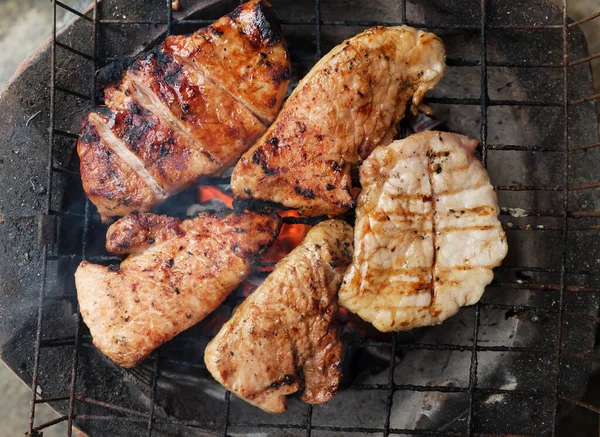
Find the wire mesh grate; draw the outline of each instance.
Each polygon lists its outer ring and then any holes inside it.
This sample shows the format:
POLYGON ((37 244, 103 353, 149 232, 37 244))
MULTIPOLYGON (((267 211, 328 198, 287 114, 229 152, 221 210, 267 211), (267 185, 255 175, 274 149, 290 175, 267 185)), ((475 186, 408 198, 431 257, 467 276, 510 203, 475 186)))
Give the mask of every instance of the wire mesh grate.
MULTIPOLYGON (((528 395, 550 398, 552 405, 550 433, 555 436, 561 415, 561 401, 600 414, 598 407, 561 393, 561 367, 564 357, 598 363, 600 359, 592 354, 563 350, 565 321, 584 320, 597 324, 600 318, 581 311, 568 311, 565 298, 571 293, 600 294, 600 285, 575 285, 575 277, 600 277, 599 272, 571 269, 568 264, 569 231, 597 231, 600 226, 589 219, 600 218, 600 211, 571 210, 570 193, 600 188, 600 182, 574 182, 569 175, 569 152, 600 148, 598 141, 570 146, 570 112, 573 107, 600 99, 600 95, 592 94, 571 99, 569 78, 572 68, 587 64, 600 56, 596 54, 569 59, 569 34, 583 24, 600 16, 600 12, 578 22, 570 22, 567 11, 567 0, 563 0, 562 24, 514 24, 490 23, 488 15, 489 0, 480 0, 479 24, 413 22, 409 17, 406 0, 398 2, 400 20, 394 22, 367 20, 333 20, 323 15, 322 7, 326 0, 314 0, 313 14, 307 18, 280 17, 283 26, 310 26, 314 28, 314 55, 299 62, 316 62, 323 56, 323 30, 338 27, 364 27, 405 24, 434 31, 476 32, 479 38, 479 59, 449 57, 448 65, 454 67, 479 67, 480 98, 430 97, 428 103, 447 105, 465 105, 478 108, 480 117, 480 145, 481 159, 486 168, 491 151, 511 151, 555 154, 561 156, 562 180, 560 184, 527 184, 495 185, 496 191, 515 192, 544 191, 558 193, 562 199, 559 207, 518 209, 526 216, 558 220, 552 225, 511 225, 508 229, 519 231, 559 232, 559 264, 553 267, 531 266, 508 266, 497 269, 502 272, 555 275, 553 282, 540 282, 536 279, 496 281, 496 286, 508 289, 558 293, 558 301, 547 307, 481 301, 473 307, 471 344, 404 343, 397 333, 382 341, 363 339, 353 342, 348 346, 386 348, 390 350, 386 380, 380 383, 354 383, 348 388, 363 392, 382 392, 385 406, 384 422, 376 426, 340 426, 315 422, 314 414, 318 407, 306 406, 300 423, 251 423, 240 421, 234 414, 231 394, 225 391, 222 420, 183 420, 155 415, 162 363, 169 362, 191 367, 203 365, 194 362, 163 356, 158 350, 151 356, 152 368, 149 376, 150 406, 146 412, 88 397, 77 391, 80 350, 91 338, 81 330, 81 315, 76 311, 75 333, 69 336, 46 338, 42 335, 44 303, 51 299, 68 299, 77 306, 75 295, 48 296, 46 277, 49 262, 64 260, 89 260, 93 262, 114 262, 119 258, 87 253, 90 235, 99 218, 87 200, 83 212, 64 211, 54 208, 52 202, 54 173, 78 179, 79 173, 54 166, 55 141, 59 136, 74 141, 78 135, 58 127, 56 109, 57 93, 95 103, 98 65, 125 58, 99 55, 101 26, 165 26, 166 35, 173 33, 176 25, 209 25, 213 20, 174 17, 172 0, 161 0, 164 20, 102 19, 98 0, 85 12, 76 11, 58 0, 54 0, 52 40, 50 55, 50 126, 48 140, 47 188, 44 215, 82 220, 83 228, 79 253, 56 254, 50 244, 42 246, 43 270, 39 297, 32 383, 32 394, 28 435, 38 435, 41 429, 67 421, 68 436, 72 435, 74 424, 92 421, 116 421, 146 424, 147 435, 151 437, 156 426, 178 426, 188 429, 216 428, 221 435, 228 436, 233 428, 281 429, 296 430, 310 436, 316 432, 420 435, 429 436, 489 436, 510 434, 480 432, 475 427, 479 395, 528 395), (561 111, 563 121, 561 147, 553 148, 549 146, 488 143, 488 112, 495 107, 555 108, 561 111), (426 392, 462 394, 468 397, 467 413, 462 429, 448 430, 395 428, 392 416, 395 394, 400 392, 426 392), (480 387, 478 383, 479 355, 486 352, 504 352, 522 355, 553 356, 553 390, 480 387), (552 347, 531 347, 482 345, 479 341, 482 312, 488 310, 556 316, 556 333, 552 347), (470 354, 467 385, 453 386, 398 383, 395 378, 397 352, 410 350, 463 352, 470 354), (562 71, 562 100, 509 99, 490 98, 488 68, 544 68, 562 71), (546 30, 561 31, 562 63, 501 60, 488 60, 489 34, 493 30, 529 31, 546 30), (72 348, 67 395, 43 398, 37 397, 41 351, 66 346, 72 348), (89 94, 57 84, 57 57, 64 52, 77 56, 93 64, 89 94), (89 52, 74 48, 57 40, 56 15, 57 6, 90 23, 91 45, 89 52), (48 423, 34 426, 36 404, 66 402, 66 414, 48 423), (78 414, 78 405, 97 405, 111 414, 78 414)), ((203 183, 217 185, 229 183, 228 178, 204 178, 203 183)), ((197 343, 198 337, 177 339, 183 343, 197 343)), ((503 216, 516 217, 509 207, 501 212, 503 216)), ((303 222, 302 218, 287 221, 303 222)))

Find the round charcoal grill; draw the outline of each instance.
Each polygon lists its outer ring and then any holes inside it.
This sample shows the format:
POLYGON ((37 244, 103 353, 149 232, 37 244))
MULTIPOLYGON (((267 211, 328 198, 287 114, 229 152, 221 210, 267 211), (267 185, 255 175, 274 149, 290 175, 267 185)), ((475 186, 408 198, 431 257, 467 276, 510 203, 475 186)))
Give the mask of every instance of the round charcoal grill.
MULTIPOLYGON (((120 261, 103 251, 106 228, 82 191, 74 145, 82 117, 98 101, 99 89, 118 63, 147 49, 167 34, 191 32, 235 8, 237 1, 182 0, 182 10, 173 12, 171 0, 99 0, 80 12, 54 0, 53 10, 65 9, 74 20, 53 34, 51 40, 30 58, 0 97, 0 181, 0 234, 5 247, 0 254, 0 356, 33 390, 28 434, 41 435, 44 429, 64 421, 71 436, 74 426, 89 436, 341 436, 345 435, 510 436, 583 435, 586 422, 593 424, 589 436, 598 433, 598 382, 589 378, 599 358, 594 353, 600 294, 600 139, 590 64, 599 54, 590 55, 580 27, 600 14, 573 23, 565 11, 544 0, 506 2, 495 0, 273 0, 291 53, 294 85, 324 53, 346 38, 374 25, 406 24, 438 33, 447 45, 447 74, 427 99, 441 128, 480 139, 480 155, 497 189, 510 253, 479 304, 465 309, 441 325, 386 336, 349 317, 344 326, 345 349, 343 390, 328 404, 311 407, 291 396, 287 413, 272 417, 236 398, 211 379, 203 364, 203 348, 243 297, 242 290, 233 294, 213 315, 160 348, 138 368, 127 370, 115 366, 95 348, 78 312, 72 273, 82 259, 107 264, 120 261), (46 424, 35 422, 36 404, 49 403, 61 416, 46 424)), ((160 212, 183 217, 198 197, 194 188, 161 205, 160 212)), ((227 177, 198 181, 227 189, 227 177)), ((408 120, 400 132, 422 128, 421 120, 408 120)))

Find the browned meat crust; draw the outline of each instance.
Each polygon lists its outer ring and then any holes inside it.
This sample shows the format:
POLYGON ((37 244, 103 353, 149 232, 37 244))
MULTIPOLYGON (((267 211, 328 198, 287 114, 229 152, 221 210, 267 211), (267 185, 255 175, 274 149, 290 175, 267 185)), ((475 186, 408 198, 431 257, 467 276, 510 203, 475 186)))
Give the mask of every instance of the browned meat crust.
POLYGON ((298 391, 301 386, 300 374, 304 376, 304 390, 301 399, 307 403, 316 404, 325 402, 336 394, 341 376, 340 364, 343 349, 334 320, 337 309, 337 291, 352 254, 352 228, 343 221, 330 220, 313 227, 299 246, 277 264, 274 270, 252 295, 245 300, 206 348, 205 361, 208 369, 215 379, 246 401, 268 412, 276 413, 286 411, 285 395, 298 391))
POLYGON ((248 107, 256 116, 267 124, 272 123, 280 109, 287 92, 287 85, 291 77, 291 68, 282 32, 274 12, 267 1, 255 2, 248 3, 212 24, 188 37, 180 36, 169 36, 164 44, 165 52, 173 55, 183 64, 191 69, 195 69, 219 85, 236 99, 248 107))
POLYGON ((145 213, 131 215, 114 223, 107 232, 107 249, 119 254, 132 254, 116 269, 82 261, 75 274, 77 293, 82 316, 92 335, 94 344, 106 355, 119 365, 129 367, 137 365, 154 349, 195 324, 215 309, 250 273, 252 260, 264 251, 276 239, 282 220, 275 214, 248 213, 223 215, 215 213, 204 213, 193 219, 181 221, 173 218, 145 213))
POLYGON ((300 83, 285 104, 277 119, 257 143, 245 153, 234 169, 232 180, 232 189, 237 198, 253 198, 274 201, 293 208, 299 208, 305 215, 338 214, 354 206, 359 189, 353 185, 351 173, 371 152, 377 145, 390 143, 396 132, 396 125, 404 116, 407 106, 416 111, 425 93, 438 83, 443 73, 445 56, 443 44, 437 36, 408 27, 373 27, 346 41, 335 48, 316 65, 300 83))
POLYGON ((279 109, 287 91, 290 67, 284 41, 269 4, 262 0, 252 0, 208 27, 188 36, 169 37, 163 45, 137 60, 123 74, 121 81, 105 90, 106 107, 89 115, 83 124, 78 143, 84 189, 104 219, 137 211, 146 211, 170 196, 193 184, 200 176, 219 174, 234 164, 239 158, 262 134, 279 109))

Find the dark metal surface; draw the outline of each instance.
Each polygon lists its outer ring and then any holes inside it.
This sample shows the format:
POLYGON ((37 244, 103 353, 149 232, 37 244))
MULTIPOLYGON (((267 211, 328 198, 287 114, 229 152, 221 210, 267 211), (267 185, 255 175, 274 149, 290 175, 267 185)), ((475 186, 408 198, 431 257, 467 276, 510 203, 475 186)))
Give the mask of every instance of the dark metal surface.
MULTIPOLYGON (((476 436, 481 435, 555 435, 561 418, 576 405, 597 415, 598 407, 581 401, 593 363, 600 361, 593 353, 598 317, 600 258, 599 138, 589 64, 598 54, 588 54, 582 34, 566 13, 541 0, 511 3, 489 0, 364 1, 332 0, 274 1, 292 56, 294 86, 316 61, 344 38, 372 25, 405 23, 438 32, 447 45, 449 67, 445 78, 428 99, 445 128, 479 138, 481 157, 497 189, 511 250, 481 302, 439 326, 391 335, 376 334, 353 319, 346 327, 345 387, 331 403, 311 408, 292 397, 288 413, 270 417, 232 396, 211 379, 203 364, 203 348, 242 296, 234 293, 213 315, 158 350, 139 368, 127 371, 116 367, 96 350, 78 312, 72 273, 82 259, 107 264, 120 260, 103 251, 105 227, 83 193, 73 148, 82 116, 97 101, 97 70, 110 62, 131 57, 160 40, 162 34, 190 32, 236 7, 235 1, 184 2, 184 11, 172 13, 170 0, 120 2, 108 0, 92 4, 59 34, 55 27, 52 39, 8 87, 0 100, 0 178, 7 195, 0 195, 0 233, 7 245, 0 257, 0 353, 3 360, 39 395, 32 397, 30 435, 59 421, 67 421, 70 436, 74 425, 92 436, 183 435, 385 435, 476 436), (52 423, 35 424, 35 404, 49 403, 64 415, 52 423), (50 88, 40 87, 39 81, 50 74, 50 88), (36 244, 35 220, 39 226, 40 245, 36 244)), ((181 216, 196 199, 192 189, 161 206, 161 210, 181 216)), ((207 178, 200 183, 227 184, 228 178, 207 178)), ((53 7, 66 7, 57 0, 53 7)))

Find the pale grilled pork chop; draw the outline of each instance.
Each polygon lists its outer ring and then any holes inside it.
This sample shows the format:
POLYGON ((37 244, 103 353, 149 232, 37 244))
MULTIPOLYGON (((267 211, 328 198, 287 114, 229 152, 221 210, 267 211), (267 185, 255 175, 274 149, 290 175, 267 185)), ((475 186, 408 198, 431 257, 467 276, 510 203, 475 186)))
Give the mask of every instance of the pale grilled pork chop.
POLYGON ((131 254, 116 269, 82 261, 75 274, 77 294, 82 316, 92 335, 94 344, 114 362, 124 367, 132 367, 140 363, 151 351, 201 320, 215 309, 251 272, 251 262, 273 242, 279 232, 280 218, 275 214, 261 214, 249 212, 240 214, 201 213, 197 218, 181 221, 174 218, 146 213, 133 214, 118 221, 108 228, 106 250, 119 254, 131 254))
POLYGON ((239 158, 265 131, 279 109, 286 94, 290 77, 290 64, 281 31, 269 4, 263 0, 252 0, 211 25, 188 36, 171 36, 160 46, 135 61, 123 74, 120 82, 105 89, 105 107, 99 107, 86 118, 79 136, 78 147, 83 188, 104 219, 137 211, 145 211, 192 184, 201 176, 219 174, 234 164, 239 158))
POLYGON ((236 166, 232 176, 232 189, 236 197, 274 201, 293 208, 299 208, 304 215, 338 214, 354 206, 359 189, 352 184, 351 171, 378 146, 389 144, 396 133, 396 125, 404 116, 408 105, 415 113, 425 93, 437 85, 445 69, 445 53, 443 44, 437 36, 408 27, 375 27, 345 41, 320 60, 299 84, 287 101, 274 123, 254 146, 246 152, 236 166))
POLYGON ((343 349, 334 320, 337 309, 337 293, 344 272, 351 259, 352 249, 352 227, 337 219, 321 223, 310 230, 301 244, 276 265, 275 269, 267 278, 238 308, 205 350, 205 363, 215 379, 244 400, 268 412, 279 413, 286 410, 285 395, 298 391, 301 386, 300 374, 304 375, 304 391, 300 399, 311 404, 324 403, 336 394, 341 376, 341 360, 343 349))
POLYGON ((500 264, 507 252, 506 236, 498 219, 499 210, 496 196, 485 169, 474 155, 477 142, 464 136, 450 133, 430 131, 414 135, 385 147, 378 147, 363 164, 360 171, 362 189, 356 209, 355 250, 352 264, 346 273, 339 294, 339 303, 382 331, 399 331, 440 323, 457 312, 462 306, 476 304, 493 278, 492 269, 500 264))

